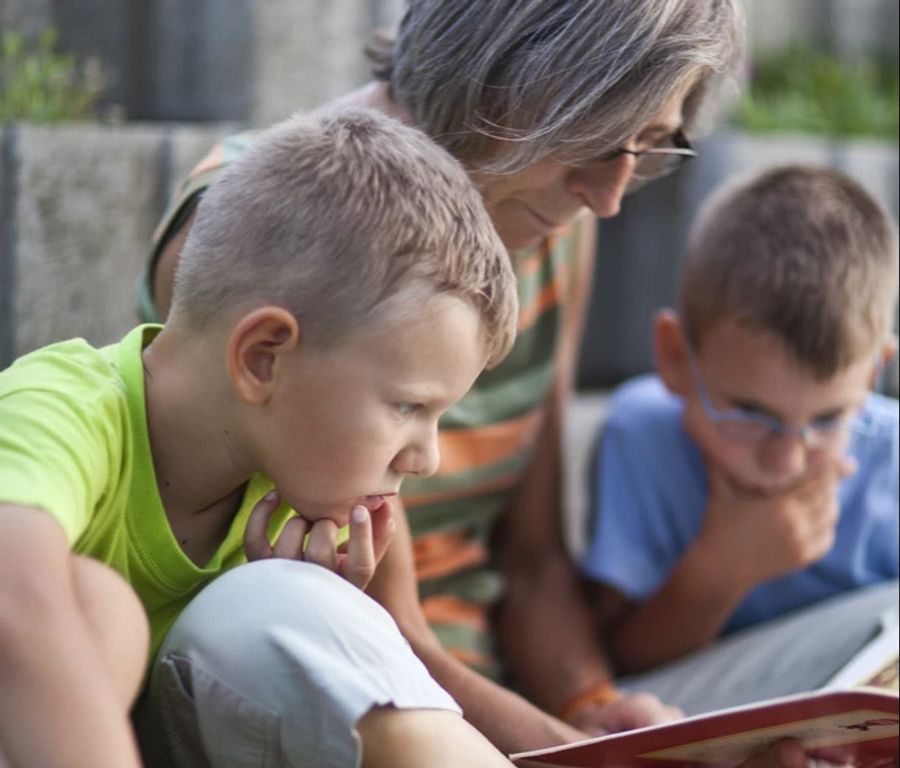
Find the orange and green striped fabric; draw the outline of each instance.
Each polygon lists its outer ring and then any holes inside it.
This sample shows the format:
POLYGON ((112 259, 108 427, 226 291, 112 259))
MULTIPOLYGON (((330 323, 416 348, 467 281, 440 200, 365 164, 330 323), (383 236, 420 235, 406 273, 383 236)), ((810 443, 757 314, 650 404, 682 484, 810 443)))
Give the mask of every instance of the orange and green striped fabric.
MULTIPOLYGON (((426 616, 446 648, 463 661, 490 676, 498 679, 502 672, 495 658, 488 617, 489 609, 502 593, 502 579, 490 560, 488 545, 490 532, 526 468, 542 422, 543 409, 554 375, 563 310, 575 269, 577 228, 590 225, 582 218, 567 236, 511 255, 517 272, 520 308, 518 337, 509 357, 495 369, 482 374, 470 392, 442 418, 440 437, 441 460, 438 472, 431 478, 408 478, 401 489, 414 540, 414 552, 421 599, 426 616)), ((223 167, 247 148, 252 134, 242 134, 217 146, 192 172, 154 235, 154 250, 142 294, 142 312, 150 319, 156 314, 149 288, 157 254, 174 226, 187 218, 201 193, 223 167)))

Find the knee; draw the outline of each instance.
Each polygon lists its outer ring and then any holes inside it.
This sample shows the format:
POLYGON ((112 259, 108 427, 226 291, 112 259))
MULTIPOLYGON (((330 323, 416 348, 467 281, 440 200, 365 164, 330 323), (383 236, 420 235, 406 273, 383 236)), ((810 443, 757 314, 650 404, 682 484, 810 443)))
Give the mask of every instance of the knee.
POLYGON ((74 583, 77 597, 83 613, 109 671, 120 700, 130 706, 138 691, 146 669, 149 647, 149 625, 145 611, 138 597, 129 584, 114 570, 91 558, 76 556, 73 560, 74 583))

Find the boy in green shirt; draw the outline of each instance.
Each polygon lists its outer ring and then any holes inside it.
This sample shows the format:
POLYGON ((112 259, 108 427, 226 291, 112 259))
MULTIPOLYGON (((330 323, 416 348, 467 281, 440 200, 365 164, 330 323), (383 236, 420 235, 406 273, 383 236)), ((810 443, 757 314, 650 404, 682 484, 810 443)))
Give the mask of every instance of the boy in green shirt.
POLYGON ((127 713, 144 676, 148 647, 153 656, 181 611, 218 575, 250 558, 290 558, 236 568, 277 573, 317 593, 290 595, 312 628, 323 627, 308 669, 331 663, 362 682, 349 693, 310 686, 311 711, 336 711, 323 738, 320 722, 306 722, 307 742, 290 741, 297 758, 331 766, 329 753, 311 759, 311 750, 334 750, 336 764, 379 766, 434 766, 439 757, 458 767, 510 764, 459 716, 457 707, 412 654, 387 614, 352 586, 365 587, 390 536, 390 500, 405 475, 430 475, 437 466, 436 428, 439 415, 463 395, 483 368, 503 359, 515 335, 516 297, 510 262, 463 168, 414 129, 363 110, 347 110, 293 118, 273 128, 206 193, 182 257, 168 325, 138 327, 118 343, 98 350, 79 339, 55 344, 23 357, 0 376, 0 765, 134 767, 139 763, 127 713), (349 543, 338 546, 338 530, 350 524, 349 543), (366 630, 351 637, 348 613, 366 630))

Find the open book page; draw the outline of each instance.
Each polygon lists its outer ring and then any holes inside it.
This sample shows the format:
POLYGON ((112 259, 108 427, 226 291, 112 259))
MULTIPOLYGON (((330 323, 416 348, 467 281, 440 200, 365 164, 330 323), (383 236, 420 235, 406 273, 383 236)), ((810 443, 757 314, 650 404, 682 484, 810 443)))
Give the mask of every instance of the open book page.
POLYGON ((672 723, 596 738, 570 745, 512 755, 511 759, 522 768, 634 768, 689 766, 714 766, 718 768, 732 768, 780 739, 789 737, 798 739, 811 757, 840 763, 850 761, 858 768, 880 768, 897 764, 900 729, 900 710, 897 693, 868 689, 844 691, 817 691, 704 714, 672 723))
POLYGON ((898 608, 894 607, 882 616, 881 629, 873 639, 869 642, 833 677, 825 684, 824 689, 839 689, 863 686, 872 686, 897 692, 900 675, 900 623, 898 623, 898 608))

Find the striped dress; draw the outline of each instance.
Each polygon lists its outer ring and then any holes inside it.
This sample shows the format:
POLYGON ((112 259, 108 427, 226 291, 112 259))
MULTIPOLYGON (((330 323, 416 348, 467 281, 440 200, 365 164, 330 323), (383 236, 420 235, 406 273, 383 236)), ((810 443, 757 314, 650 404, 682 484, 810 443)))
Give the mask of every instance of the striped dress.
MULTIPOLYGON (((544 404, 553 382, 564 310, 576 269, 576 243, 593 221, 582 216, 565 236, 511 254, 517 276, 520 307, 517 341, 509 356, 496 369, 483 373, 466 396, 442 417, 439 439, 441 461, 437 474, 428 478, 406 478, 401 493, 411 527, 420 596, 426 618, 446 648, 465 663, 496 680, 502 676, 489 625, 489 610, 502 594, 502 578, 490 560, 489 536, 512 491, 526 470, 542 421, 544 404)), ((225 140, 192 170, 153 236, 153 251, 141 292, 141 311, 146 321, 159 320, 151 295, 152 275, 161 247, 192 211, 200 195, 220 170, 246 149, 254 134, 247 132, 225 140)))

